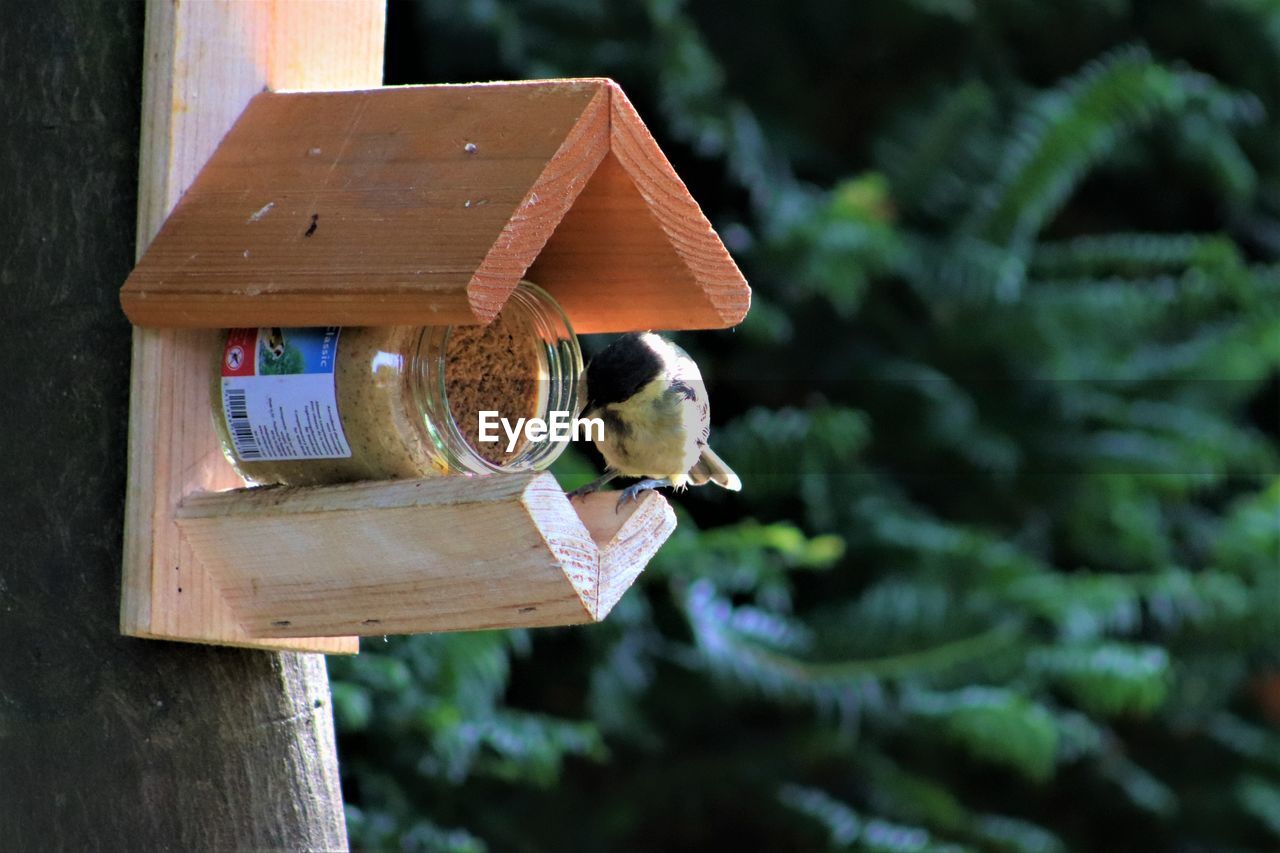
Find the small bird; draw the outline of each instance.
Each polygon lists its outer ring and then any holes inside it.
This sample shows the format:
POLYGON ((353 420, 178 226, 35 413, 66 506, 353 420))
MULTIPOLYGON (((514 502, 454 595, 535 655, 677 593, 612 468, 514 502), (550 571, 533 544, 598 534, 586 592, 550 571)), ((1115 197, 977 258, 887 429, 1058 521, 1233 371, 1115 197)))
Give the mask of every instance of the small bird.
POLYGON ((622 491, 618 501, 635 500, 642 491, 667 486, 678 488, 711 482, 735 492, 741 489, 741 480, 708 445, 710 418, 705 386, 696 364, 683 349, 651 332, 624 334, 591 360, 586 371, 586 400, 583 417, 603 420, 603 437, 594 441, 608 466, 603 476, 571 493, 571 497, 589 494, 618 476, 645 478, 622 491))

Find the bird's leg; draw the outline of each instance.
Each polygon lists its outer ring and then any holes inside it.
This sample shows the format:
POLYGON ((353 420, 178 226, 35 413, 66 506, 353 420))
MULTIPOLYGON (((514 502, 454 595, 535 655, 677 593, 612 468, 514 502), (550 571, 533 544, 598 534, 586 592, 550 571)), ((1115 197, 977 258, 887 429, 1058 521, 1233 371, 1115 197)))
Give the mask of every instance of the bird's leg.
POLYGON ((672 486, 671 480, 667 478, 661 479, 644 479, 628 487, 621 492, 617 502, 616 511, 624 502, 629 500, 633 501, 638 500, 640 493, 657 488, 672 486))
POLYGON ((592 493, 598 490, 603 486, 619 476, 618 471, 606 471, 602 476, 568 493, 569 498, 581 497, 592 493))

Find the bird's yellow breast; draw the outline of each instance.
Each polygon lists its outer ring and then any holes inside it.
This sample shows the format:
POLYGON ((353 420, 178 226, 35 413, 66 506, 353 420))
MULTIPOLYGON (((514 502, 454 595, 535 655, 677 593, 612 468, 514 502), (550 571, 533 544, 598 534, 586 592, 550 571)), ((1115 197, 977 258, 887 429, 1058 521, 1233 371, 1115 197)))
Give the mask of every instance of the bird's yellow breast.
POLYGON ((678 394, 671 391, 668 378, 660 377, 651 381, 628 400, 604 406, 605 428, 603 438, 595 443, 609 466, 625 476, 636 477, 669 478, 674 485, 682 485, 701 452, 696 440, 700 429, 697 411, 678 394))

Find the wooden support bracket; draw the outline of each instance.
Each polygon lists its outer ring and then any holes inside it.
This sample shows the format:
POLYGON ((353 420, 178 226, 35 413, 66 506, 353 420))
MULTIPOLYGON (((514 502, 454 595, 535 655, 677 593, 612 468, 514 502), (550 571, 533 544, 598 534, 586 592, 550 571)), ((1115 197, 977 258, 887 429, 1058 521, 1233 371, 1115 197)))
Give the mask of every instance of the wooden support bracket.
POLYGON ((134 331, 121 623, 123 633, 141 637, 335 653, 356 652, 360 634, 582 623, 603 618, 675 525, 664 498, 652 493, 616 512, 611 494, 571 503, 547 473, 246 491, 214 438, 210 393, 218 328, 233 326, 426 325, 488 322, 526 276, 556 296, 579 332, 727 327, 742 320, 751 295, 732 259, 620 89, 606 79, 380 88, 385 11, 382 0, 148 0, 139 195, 138 264, 120 294, 134 331))

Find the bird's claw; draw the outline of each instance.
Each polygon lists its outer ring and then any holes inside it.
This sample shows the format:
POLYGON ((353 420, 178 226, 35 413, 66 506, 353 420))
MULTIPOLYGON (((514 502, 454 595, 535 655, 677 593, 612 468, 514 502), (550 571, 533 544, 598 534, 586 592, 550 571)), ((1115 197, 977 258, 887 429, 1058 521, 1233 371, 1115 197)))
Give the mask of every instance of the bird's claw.
POLYGON ((644 490, 639 489, 635 486, 631 486, 622 490, 617 500, 615 507, 615 513, 619 512, 622 506, 629 501, 637 501, 639 493, 644 490))
POLYGON ((638 482, 622 490, 615 506, 615 513, 619 511, 626 501, 638 501, 640 494, 660 487, 672 485, 668 479, 646 479, 638 482))

